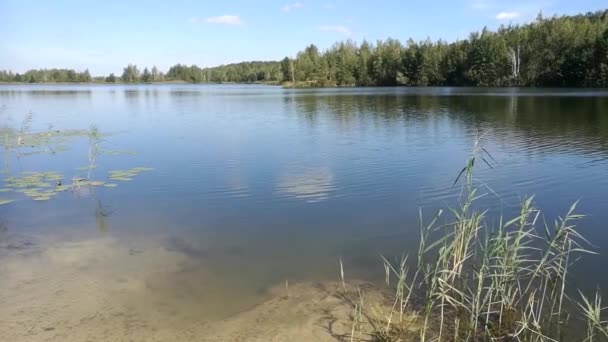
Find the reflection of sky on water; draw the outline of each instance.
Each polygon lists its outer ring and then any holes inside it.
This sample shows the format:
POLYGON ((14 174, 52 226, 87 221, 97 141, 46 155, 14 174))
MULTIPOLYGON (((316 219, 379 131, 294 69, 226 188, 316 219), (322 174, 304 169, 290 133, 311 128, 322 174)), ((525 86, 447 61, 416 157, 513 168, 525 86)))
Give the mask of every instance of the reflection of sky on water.
POLYGON ((246 197, 250 196, 250 191, 249 186, 244 178, 241 174, 235 173, 236 174, 229 175, 227 179, 228 192, 229 192, 231 196, 238 197, 246 197))
POLYGON ((280 194, 286 196, 304 200, 308 202, 320 202, 328 199, 334 189, 334 177, 330 169, 326 167, 320 167, 316 168, 310 168, 305 170, 288 172, 279 179, 276 190, 280 194))
MULTIPOLYGON (((548 220, 562 214, 576 199, 581 199, 580 213, 586 214, 582 233, 597 245, 600 256, 582 259, 576 279, 595 287, 597 272, 605 263, 608 236, 605 232, 608 153, 608 91, 590 90, 421 88, 309 89, 303 90, 247 85, 93 85, 1 85, 0 90, 0 126, 19 131, 24 118, 33 111, 32 132, 75 129, 87 131, 93 123, 104 133, 112 133, 101 143, 102 149, 134 151, 138 154, 100 154, 91 178, 103 181, 110 170, 148 166, 156 169, 113 189, 101 187, 79 189, 76 193, 65 192, 48 201, 17 201, 0 207, 0 220, 11 230, 38 232, 44 237, 55 236, 74 225, 65 239, 74 240, 74 234, 133 234, 123 242, 136 245, 135 237, 149 237, 153 232, 175 234, 180 230, 187 233, 182 239, 201 250, 178 244, 188 257, 210 255, 204 260, 184 259, 197 272, 185 273, 178 269, 149 277, 158 298, 195 291, 176 307, 200 297, 199 305, 211 309, 208 299, 223 307, 247 301, 235 293, 246 292, 253 298, 256 290, 285 280, 285 275, 336 279, 336 260, 341 256, 350 275, 356 272, 371 278, 374 271, 383 272, 378 253, 400 255, 416 247, 419 206, 426 215, 455 202, 459 191, 452 184, 479 132, 489 131, 483 145, 498 160, 493 170, 481 163, 476 175, 501 196, 485 196, 483 204, 511 219, 522 196, 533 194, 548 220), (228 290, 224 282, 243 286, 228 290), (208 267, 215 269, 209 285, 208 267)), ((69 179, 83 176, 77 168, 87 165, 89 140, 84 136, 65 141, 69 150, 1 160, 15 174, 25 171, 56 171, 69 179)), ((94 269, 120 274, 123 264, 146 270, 145 252, 131 256, 126 248, 94 269)), ((109 244, 105 244, 93 258, 103 260, 109 244)), ((39 298, 54 300, 51 294, 41 293, 39 298)), ((161 251, 157 254, 171 260, 172 254, 161 251)), ((152 252, 162 247, 135 248, 152 252)), ((73 276, 60 279, 78 280, 73 276)))

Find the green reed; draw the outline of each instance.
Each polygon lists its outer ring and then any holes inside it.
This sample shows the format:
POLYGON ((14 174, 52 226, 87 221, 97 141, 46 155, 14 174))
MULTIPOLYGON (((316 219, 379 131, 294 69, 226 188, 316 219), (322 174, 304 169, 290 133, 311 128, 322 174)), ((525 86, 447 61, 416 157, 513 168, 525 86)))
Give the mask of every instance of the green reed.
POLYGON ((389 315, 370 315, 374 329, 368 334, 378 341, 568 341, 564 329, 576 319, 582 319, 587 325, 586 341, 594 341, 608 338, 608 323, 602 320, 603 310, 599 291, 592 301, 582 294, 580 303, 567 294, 568 282, 572 266, 582 255, 592 253, 588 248, 589 244, 576 229, 576 224, 584 216, 576 213, 577 202, 573 204, 565 214, 549 224, 541 219, 541 211, 534 206, 533 197, 523 198, 518 215, 507 220, 501 216, 496 226, 488 224, 487 211, 478 209, 478 201, 486 195, 475 183, 473 175, 476 161, 481 160, 491 167, 492 156, 476 140, 471 156, 455 181, 463 186, 459 206, 449 208, 447 216, 440 210, 426 225, 420 212, 420 238, 414 273, 408 267, 408 256, 403 257, 399 263, 393 264, 383 257, 387 285, 394 289, 389 315), (418 320, 419 334, 414 340, 407 332, 412 325, 412 316, 418 320), (391 285, 390 278, 396 276, 396 282, 391 285), (440 216, 446 223, 438 224, 440 216), (419 299, 415 305, 412 298, 419 299))
POLYGON ((581 302, 578 304, 587 322, 587 336, 585 340, 591 342, 597 339, 597 340, 608 339, 608 321, 602 321, 602 311, 607 308, 601 306, 602 299, 598 289, 595 294, 594 300, 590 301, 584 294, 580 293, 581 297, 581 302))

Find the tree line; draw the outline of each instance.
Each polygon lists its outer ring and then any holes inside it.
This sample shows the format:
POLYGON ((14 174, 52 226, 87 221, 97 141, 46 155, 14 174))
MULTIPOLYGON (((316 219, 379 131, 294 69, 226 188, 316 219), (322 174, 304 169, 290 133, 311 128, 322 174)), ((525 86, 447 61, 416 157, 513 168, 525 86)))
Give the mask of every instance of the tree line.
POLYGON ((223 65, 215 67, 201 68, 195 65, 187 66, 189 65, 177 64, 170 67, 166 73, 160 72, 155 66, 150 69, 146 67, 141 72, 136 65, 130 64, 123 69, 123 74, 119 77, 111 74, 105 78, 105 82, 142 83, 147 83, 169 81, 181 81, 193 83, 222 83, 226 82, 241 83, 270 82, 277 82, 281 81, 282 75, 279 62, 271 61, 255 61, 251 62, 245 62, 223 65))
POLYGON ((171 67, 168 71, 166 77, 172 80, 180 80, 190 82, 213 82, 217 83, 228 82, 244 83, 265 82, 277 82, 282 80, 282 75, 279 62, 274 61, 255 61, 251 62, 244 62, 240 63, 223 65, 216 67, 204 68, 200 68, 195 65, 189 66, 177 64, 171 67))
POLYGON ((155 66, 151 68, 146 67, 142 70, 132 63, 124 67, 122 74, 118 75, 112 73, 104 77, 91 77, 89 71, 78 72, 72 69, 46 69, 30 70, 22 74, 0 70, 0 82, 38 83, 55 82, 68 82, 72 83, 83 82, 128 83, 146 83, 176 81, 181 81, 195 83, 207 82, 220 83, 226 82, 243 83, 266 82, 280 82, 282 78, 279 61, 255 61, 230 64, 207 68, 201 68, 195 65, 190 66, 179 64, 172 66, 165 74, 155 66))
MULTIPOLYGON (((154 67, 141 70, 135 65, 130 64, 124 68, 121 75, 110 74, 106 77, 97 77, 92 80, 102 82, 145 83, 171 81, 224 83, 280 82, 300 86, 502 86, 543 86, 608 87, 608 10, 570 16, 556 16, 545 19, 540 13, 535 21, 524 25, 503 25, 493 32, 486 28, 470 34, 468 38, 453 42, 424 40, 418 42, 411 39, 404 43, 394 39, 380 40, 374 43, 365 40, 359 44, 349 40, 336 43, 324 51, 311 44, 293 58, 286 57, 281 61, 259 61, 230 64, 207 68, 177 64, 164 73, 154 67)), ((0 71, 0 82, 92 82, 88 69, 83 72, 65 69, 28 70, 25 74, 17 74, 7 71, 0 71)))
POLYGON ((92 80, 91 76, 88 70, 82 72, 78 72, 72 69, 38 69, 36 70, 30 70, 22 74, 11 72, 13 71, 0 70, 0 82, 11 82, 34 83, 59 82, 91 82, 92 80))
POLYGON ((299 85, 322 86, 546 86, 608 87, 608 10, 581 15, 544 18, 540 14, 534 22, 524 25, 501 26, 495 33, 485 28, 479 32, 471 33, 468 38, 450 43, 440 40, 435 42, 428 40, 417 42, 410 39, 404 44, 394 38, 374 43, 363 41, 360 45, 350 41, 339 42, 321 53, 315 45, 308 46, 293 59, 287 57, 280 63, 284 81, 293 82, 299 85))

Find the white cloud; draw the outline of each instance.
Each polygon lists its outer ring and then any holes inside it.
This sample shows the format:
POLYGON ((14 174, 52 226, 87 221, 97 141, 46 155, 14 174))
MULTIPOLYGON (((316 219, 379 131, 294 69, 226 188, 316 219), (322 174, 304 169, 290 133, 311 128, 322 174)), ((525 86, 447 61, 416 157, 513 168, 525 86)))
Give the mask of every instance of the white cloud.
POLYGON ((516 11, 512 11, 506 12, 508 11, 504 11, 497 14, 496 17, 497 20, 510 20, 515 19, 521 16, 522 15, 518 12, 516 11))
POLYGON ((221 15, 223 16, 211 17, 207 18, 206 21, 207 23, 216 24, 237 25, 239 25, 243 23, 241 19, 238 15, 221 15))
POLYGON ((344 26, 338 25, 324 25, 319 27, 320 32, 321 31, 328 32, 334 32, 343 34, 347 35, 351 35, 352 32, 351 32, 349 28, 344 26))
POLYGON ((298 9, 303 7, 303 4, 299 2, 293 2, 295 3, 290 3, 285 5, 282 7, 282 11, 286 12, 290 12, 292 10, 298 9))

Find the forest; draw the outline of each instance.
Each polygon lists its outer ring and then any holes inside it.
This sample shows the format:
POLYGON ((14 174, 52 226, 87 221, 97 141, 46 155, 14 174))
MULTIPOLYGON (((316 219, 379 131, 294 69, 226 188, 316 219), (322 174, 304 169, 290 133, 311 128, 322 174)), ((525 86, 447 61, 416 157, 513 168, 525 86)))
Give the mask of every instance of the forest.
POLYGON ((29 70, 22 74, 16 73, 6 70, 0 70, 0 82, 34 83, 59 82, 68 82, 72 83, 81 82, 91 82, 92 78, 88 70, 82 72, 78 72, 72 69, 41 69, 37 70, 29 70))
POLYGON ((258 61, 224 65, 206 68, 177 64, 171 67, 164 73, 154 67, 141 70, 135 65, 129 64, 119 76, 111 74, 106 77, 96 77, 92 79, 88 71, 80 72, 65 69, 31 70, 21 74, 0 70, 0 82, 72 82, 143 83, 177 81, 197 83, 221 83, 228 82, 243 83, 268 82, 303 87, 364 86, 538 86, 567 87, 608 87, 608 10, 598 12, 569 16, 557 16, 546 18, 539 14, 533 22, 521 25, 504 25, 493 31, 484 28, 478 32, 471 33, 468 38, 452 42, 427 40, 417 41, 410 39, 404 43, 395 39, 389 39, 370 42, 364 40, 359 44, 351 40, 341 41, 322 51, 312 43, 293 57, 286 57, 280 61, 258 61))

